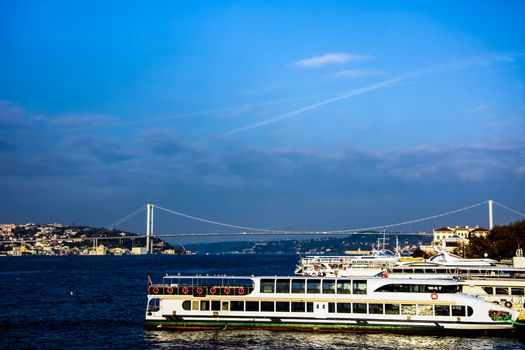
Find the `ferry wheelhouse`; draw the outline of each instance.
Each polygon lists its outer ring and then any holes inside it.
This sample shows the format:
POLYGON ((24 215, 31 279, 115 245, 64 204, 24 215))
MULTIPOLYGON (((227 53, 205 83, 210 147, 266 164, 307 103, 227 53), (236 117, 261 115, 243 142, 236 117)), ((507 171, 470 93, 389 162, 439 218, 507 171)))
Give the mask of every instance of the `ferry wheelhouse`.
POLYGON ((200 330, 205 329, 252 329, 349 332, 356 331, 371 332, 424 333, 479 333, 511 331, 519 313, 500 305, 487 303, 483 299, 459 293, 459 284, 452 279, 444 280, 396 279, 375 277, 363 278, 290 277, 280 276, 267 277, 171 276, 164 276, 162 283, 148 285, 148 300, 145 323, 148 329, 200 330))

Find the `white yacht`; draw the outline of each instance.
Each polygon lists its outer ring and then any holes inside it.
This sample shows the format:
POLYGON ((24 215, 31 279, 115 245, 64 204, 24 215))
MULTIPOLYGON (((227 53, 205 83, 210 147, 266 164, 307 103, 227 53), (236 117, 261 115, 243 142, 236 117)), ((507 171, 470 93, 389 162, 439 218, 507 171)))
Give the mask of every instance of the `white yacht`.
POLYGON ((453 277, 458 279, 463 292, 481 297, 488 301, 506 306, 524 314, 525 319, 525 262, 519 250, 513 264, 504 264, 492 259, 465 259, 435 247, 437 254, 427 260, 419 259, 408 259, 398 258, 384 261, 378 260, 366 260, 366 256, 358 257, 339 256, 321 257, 312 257, 300 259, 295 271, 296 275, 310 276, 315 275, 334 277, 367 276, 374 276, 394 278, 410 278, 425 279, 448 278, 453 277), (356 264, 355 261, 370 262, 369 264, 356 264))

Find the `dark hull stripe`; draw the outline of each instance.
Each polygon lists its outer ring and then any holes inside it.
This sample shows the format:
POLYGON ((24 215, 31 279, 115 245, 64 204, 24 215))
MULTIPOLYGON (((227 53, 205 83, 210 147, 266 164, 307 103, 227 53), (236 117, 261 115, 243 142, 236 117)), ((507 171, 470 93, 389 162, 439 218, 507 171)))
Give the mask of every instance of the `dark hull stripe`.
MULTIPOLYGON (((373 322, 374 323, 380 322, 397 323, 407 323, 405 322, 420 323, 447 324, 481 325, 509 325, 510 322, 499 322, 491 321, 491 322, 453 321, 417 320, 383 319, 359 318, 325 318, 303 317, 287 317, 289 316, 282 317, 256 316, 252 315, 250 316, 222 315, 218 316, 206 315, 182 315, 177 317, 179 322, 187 318, 197 319, 196 318, 208 319, 213 317, 222 319, 221 321, 229 318, 237 320, 242 319, 253 320, 254 318, 271 320, 272 319, 279 319, 294 320, 301 324, 303 323, 318 323, 323 324, 322 321, 327 321, 327 324, 334 324, 340 321, 345 321, 363 323, 373 322)), ((175 321, 173 316, 169 315, 163 315, 167 321, 175 321)), ((205 322, 216 322, 218 321, 202 320, 205 322)), ((234 322, 245 322, 243 321, 232 321, 234 322)), ((230 321, 224 321, 227 322, 232 322, 230 321)))
POLYGON ((280 331, 328 332, 344 332, 389 333, 418 334, 437 334, 478 335, 495 334, 501 335, 508 332, 512 332, 512 330, 491 330, 469 329, 453 330, 455 329, 446 329, 440 326, 383 325, 333 324, 315 324, 293 323, 249 322, 231 321, 146 321, 146 329, 155 330, 177 330, 184 331, 217 330, 234 329, 245 330, 250 329, 280 331))

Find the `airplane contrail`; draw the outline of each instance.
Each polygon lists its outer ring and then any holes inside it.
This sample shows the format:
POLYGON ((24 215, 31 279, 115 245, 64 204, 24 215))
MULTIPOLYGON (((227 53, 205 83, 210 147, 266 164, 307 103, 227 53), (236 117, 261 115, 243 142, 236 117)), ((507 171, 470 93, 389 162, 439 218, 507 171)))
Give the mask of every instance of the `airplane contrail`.
POLYGON ((388 87, 392 85, 408 78, 410 76, 402 76, 366 86, 348 91, 338 96, 321 101, 277 116, 255 123, 241 127, 225 133, 218 136, 218 138, 230 136, 249 130, 257 128, 277 122, 320 107, 354 96, 373 91, 388 87))
POLYGON ((399 82, 413 78, 437 73, 446 71, 463 69, 472 66, 483 66, 491 63, 495 61, 514 61, 513 55, 488 55, 490 56, 478 57, 461 61, 431 66, 414 72, 366 86, 348 91, 338 96, 330 98, 271 118, 235 129, 217 136, 214 139, 231 136, 242 132, 254 129, 293 117, 299 114, 358 95, 389 87, 399 82))

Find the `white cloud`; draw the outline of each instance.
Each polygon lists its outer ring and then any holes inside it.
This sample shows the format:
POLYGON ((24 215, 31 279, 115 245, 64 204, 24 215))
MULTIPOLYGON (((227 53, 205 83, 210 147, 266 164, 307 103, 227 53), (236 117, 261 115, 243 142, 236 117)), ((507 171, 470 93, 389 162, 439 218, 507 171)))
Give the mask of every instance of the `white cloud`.
POLYGON ((323 55, 301 60, 297 61, 296 65, 300 67, 313 67, 326 65, 331 64, 339 64, 352 61, 360 61, 373 59, 374 57, 370 55, 363 55, 343 53, 328 53, 323 55))

